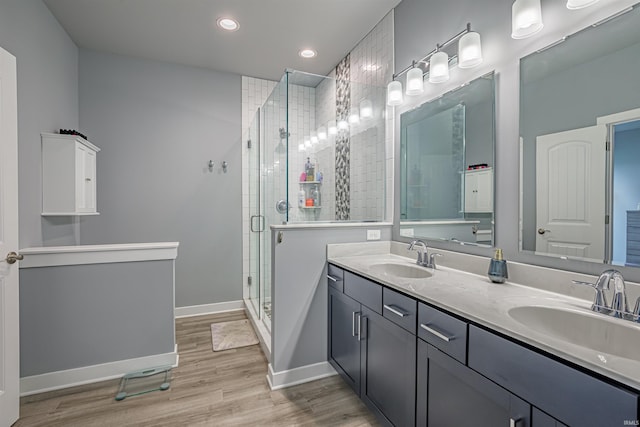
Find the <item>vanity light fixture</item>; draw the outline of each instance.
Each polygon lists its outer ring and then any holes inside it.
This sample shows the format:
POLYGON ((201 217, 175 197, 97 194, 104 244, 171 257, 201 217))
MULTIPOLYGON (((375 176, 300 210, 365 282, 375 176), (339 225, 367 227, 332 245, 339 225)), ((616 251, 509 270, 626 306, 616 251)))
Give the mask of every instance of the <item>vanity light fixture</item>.
POLYGON ((360 103, 360 117, 363 119, 367 119, 373 117, 373 109, 372 102, 368 99, 363 99, 360 103))
POLYGON ((320 126, 317 131, 317 135, 320 141, 328 139, 327 138, 327 131, 325 127, 324 126, 320 126))
POLYGON ((567 0, 567 4, 566 5, 567 9, 574 10, 585 8, 590 6, 598 2, 600 0, 567 0))
POLYGON ((301 152, 303 152, 305 149, 305 144, 303 143, 299 143, 298 147, 298 151, 301 152))
POLYGON ((348 119, 349 124, 358 124, 360 121, 359 111, 358 108, 351 108, 350 113, 348 119))
POLYGON ((309 139, 305 139, 304 144, 305 148, 310 148, 311 146, 311 140, 309 139))
POLYGON ((313 145, 317 144, 319 141, 319 139, 316 132, 312 131, 310 136, 310 140, 313 145))
POLYGON ((337 128, 336 121, 334 120, 329 120, 328 125, 327 123, 328 133, 330 135, 336 135, 337 133, 337 128))
POLYGON ((406 92, 408 96, 420 95, 424 90, 424 75, 428 74, 429 83, 438 83, 447 81, 449 77, 449 65, 451 61, 447 52, 442 49, 458 41, 458 53, 452 60, 457 58, 458 68, 473 68, 483 61, 480 34, 471 30, 471 24, 467 23, 466 28, 443 43, 437 44, 435 49, 430 52, 418 61, 413 61, 408 67, 393 75, 392 81, 387 86, 387 106, 399 106, 404 102, 402 83, 396 79, 407 73, 406 92), (421 64, 425 64, 428 73, 423 72, 421 64))
POLYGON ((540 0, 515 0, 512 6, 512 32, 511 37, 514 39, 523 39, 531 36, 542 30, 543 26, 540 0))
POLYGON ((470 31, 461 37, 458 43, 458 67, 463 69, 475 67, 480 64, 483 60, 480 33, 470 31))
POLYGON ((235 20, 231 18, 226 17, 222 17, 217 20, 217 25, 224 30, 229 31, 237 31, 239 28, 239 23, 235 20))
POLYGON ((339 121, 337 126, 338 130, 347 130, 349 127, 348 122, 345 120, 341 120, 339 121))
POLYGON ((440 83, 445 82, 449 80, 449 58, 447 53, 439 50, 433 54, 429 63, 429 83, 440 83))
POLYGON ((314 58, 317 54, 317 53, 315 50, 311 49, 303 49, 299 51, 299 56, 306 59, 314 58))

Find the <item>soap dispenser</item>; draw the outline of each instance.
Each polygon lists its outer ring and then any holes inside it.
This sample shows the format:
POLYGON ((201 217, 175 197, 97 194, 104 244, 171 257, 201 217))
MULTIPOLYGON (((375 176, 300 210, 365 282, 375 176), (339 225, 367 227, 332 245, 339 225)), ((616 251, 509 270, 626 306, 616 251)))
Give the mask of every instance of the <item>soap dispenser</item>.
POLYGON ((494 257, 490 261, 488 276, 492 282, 497 283, 504 283, 508 276, 506 260, 503 259, 503 255, 502 250, 498 248, 495 251, 494 257))

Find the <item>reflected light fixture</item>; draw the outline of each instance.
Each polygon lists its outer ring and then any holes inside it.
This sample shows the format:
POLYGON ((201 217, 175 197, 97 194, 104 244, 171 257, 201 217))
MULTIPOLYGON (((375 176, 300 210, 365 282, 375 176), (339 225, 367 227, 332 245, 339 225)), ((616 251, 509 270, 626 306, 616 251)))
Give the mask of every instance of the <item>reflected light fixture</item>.
POLYGON ((398 81, 393 81, 388 84, 387 89, 387 104, 390 106, 397 106, 402 104, 403 102, 402 84, 398 81))
POLYGON ((357 124, 360 122, 360 118, 358 108, 354 108, 356 107, 352 108, 351 107, 350 113, 348 118, 348 122, 351 124, 357 124))
POLYGON ((514 39, 523 39, 531 36, 542 30, 543 26, 540 0, 515 0, 512 6, 512 32, 511 37, 514 39))
POLYGON ((319 139, 316 132, 312 131, 311 134, 310 139, 312 144, 316 145, 319 141, 319 139))
POLYGON ((307 148, 311 147, 311 143, 310 139, 305 139, 304 144, 305 148, 307 148))
POLYGON ((574 10, 585 8, 590 6, 598 2, 600 0, 567 0, 567 4, 566 5, 567 9, 574 10))
POLYGON ((419 95, 423 93, 424 89, 423 72, 421 68, 417 67, 415 61, 413 63, 413 68, 407 72, 406 81, 406 95, 411 96, 419 95))
POLYGON ((338 123, 337 128, 340 130, 345 130, 349 128, 348 123, 346 120, 339 120, 338 123))
POLYGON ((231 18, 226 17, 222 17, 217 20, 217 25, 221 28, 227 31, 235 31, 239 29, 239 25, 237 21, 231 18))
POLYGON ((447 52, 439 51, 433 54, 429 63, 429 83, 440 83, 445 82, 449 80, 449 64, 448 66, 449 58, 447 52))
POLYGON ((317 131, 317 133, 319 140, 326 140, 327 138, 327 131, 325 127, 324 126, 320 126, 317 131))
POLYGON ((327 128, 328 126, 328 134, 331 135, 336 135, 337 133, 337 128, 336 121, 334 120, 330 120, 328 123, 327 128))
POLYGON ((298 151, 301 152, 305 150, 305 146, 304 143, 299 143, 298 147, 298 151))
POLYGON ((483 60, 481 42, 480 33, 470 31, 461 37, 458 43, 458 67, 463 69, 475 67, 480 64, 483 60))
POLYGON ((363 119, 367 119, 373 117, 373 108, 372 103, 371 101, 367 99, 363 99, 360 103, 360 117, 363 119))

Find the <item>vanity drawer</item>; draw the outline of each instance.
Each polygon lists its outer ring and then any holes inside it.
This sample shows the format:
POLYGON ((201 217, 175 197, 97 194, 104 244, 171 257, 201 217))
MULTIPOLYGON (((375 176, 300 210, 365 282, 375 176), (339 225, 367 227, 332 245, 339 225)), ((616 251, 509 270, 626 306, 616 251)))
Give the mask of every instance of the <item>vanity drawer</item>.
POLYGON ((327 272, 327 279, 328 285, 342 292, 344 291, 344 270, 338 267, 328 263, 327 272))
POLYGON ((383 316, 415 335, 416 335, 417 301, 409 297, 388 288, 383 288, 383 316))
POLYGON ((420 302, 418 312, 418 336, 422 339, 464 364, 466 364, 467 348, 467 323, 456 318, 439 310, 420 302))
POLYGON ((571 426, 623 426, 625 420, 638 420, 638 395, 619 387, 612 385, 527 348, 472 325, 469 329, 469 339, 468 366, 562 422, 571 426))
POLYGON ((371 281, 351 273, 348 271, 344 271, 344 293, 357 301, 373 310, 378 314, 382 314, 382 286, 371 281))

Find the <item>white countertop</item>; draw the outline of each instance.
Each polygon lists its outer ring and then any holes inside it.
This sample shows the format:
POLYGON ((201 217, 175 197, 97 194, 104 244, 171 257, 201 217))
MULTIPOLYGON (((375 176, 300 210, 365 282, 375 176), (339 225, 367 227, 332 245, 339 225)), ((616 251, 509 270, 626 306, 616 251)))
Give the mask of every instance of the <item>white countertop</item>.
POLYGON ((593 349, 589 349, 537 331, 517 321, 508 315, 508 311, 512 308, 525 305, 538 305, 580 311, 587 315, 598 316, 604 322, 621 322, 633 328, 637 328, 640 337, 640 324, 590 312, 590 301, 509 282, 502 284, 492 283, 487 277, 439 266, 433 271, 433 276, 427 279, 406 279, 381 274, 371 270, 371 265, 383 263, 406 263, 415 266, 415 259, 389 253, 382 254, 368 253, 350 256, 329 251, 328 262, 351 271, 467 319, 586 368, 640 391, 640 342, 638 342, 638 360, 633 360, 624 358, 593 349))

